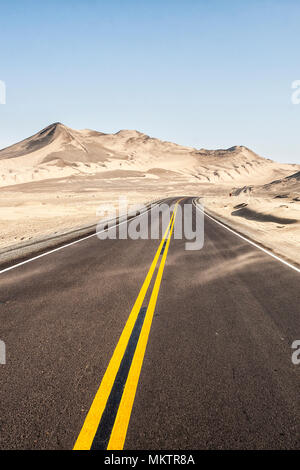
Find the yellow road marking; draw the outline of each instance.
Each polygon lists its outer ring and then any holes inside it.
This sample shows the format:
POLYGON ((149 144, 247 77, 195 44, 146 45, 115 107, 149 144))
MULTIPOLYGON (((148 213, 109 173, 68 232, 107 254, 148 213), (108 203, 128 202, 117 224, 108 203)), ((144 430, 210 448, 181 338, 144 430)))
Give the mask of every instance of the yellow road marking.
POLYGON ((110 450, 122 450, 124 446, 126 436, 132 409, 139 379, 147 344, 152 322, 163 273, 176 215, 178 201, 176 204, 173 214, 174 215, 167 242, 158 271, 149 304, 144 322, 133 359, 123 393, 107 449, 110 450))
POLYGON ((91 447, 104 410, 118 371, 136 320, 143 303, 146 294, 150 284, 165 240, 168 234, 170 226, 173 226, 174 216, 174 211, 170 222, 165 232, 140 291, 127 321, 111 359, 102 380, 78 437, 74 446, 73 450, 89 450, 91 447))

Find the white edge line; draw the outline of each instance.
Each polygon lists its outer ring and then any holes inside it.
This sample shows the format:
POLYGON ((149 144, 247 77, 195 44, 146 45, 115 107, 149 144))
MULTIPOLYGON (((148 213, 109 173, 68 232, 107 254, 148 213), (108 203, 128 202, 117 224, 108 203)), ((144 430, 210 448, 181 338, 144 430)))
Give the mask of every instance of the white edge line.
MULTIPOLYGON (((69 243, 63 245, 57 248, 48 251, 39 255, 33 257, 21 262, 11 266, 2 270, 0 270, 0 274, 2 274, 6 272, 35 260, 41 258, 50 254, 61 250, 65 248, 80 242, 88 239, 95 236, 100 233, 103 233, 104 231, 108 231, 127 222, 128 222, 127 218, 125 221, 121 222, 102 230, 92 234, 79 239, 69 243)), ((144 215, 148 212, 151 211, 161 203, 156 203, 158 204, 155 204, 147 210, 143 212, 143 213, 133 217, 129 220, 133 220, 144 215)), ((106 223, 105 221, 102 223, 106 223)))
POLYGON ((270 256, 284 264, 299 273, 300 273, 300 269, 284 260, 278 256, 277 256, 271 252, 245 237, 241 235, 234 230, 226 226, 226 225, 207 214, 207 213, 198 207, 198 204, 193 199, 193 203, 195 207, 207 217, 214 221, 215 223, 220 225, 237 236, 255 247, 259 249, 270 256))

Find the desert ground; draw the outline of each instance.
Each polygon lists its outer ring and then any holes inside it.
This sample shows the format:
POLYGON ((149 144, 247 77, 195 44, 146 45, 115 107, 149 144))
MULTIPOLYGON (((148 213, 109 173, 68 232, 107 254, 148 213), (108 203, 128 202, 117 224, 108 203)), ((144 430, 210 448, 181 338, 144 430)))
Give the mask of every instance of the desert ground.
POLYGON ((200 199, 206 209, 229 225, 250 238, 296 264, 300 265, 300 228, 299 224, 300 218, 300 171, 288 177, 276 180, 268 184, 248 186, 233 188, 231 196, 224 193, 209 195, 200 199))
POLYGON ((137 131, 123 130, 111 135, 91 130, 73 130, 60 123, 55 123, 21 142, 0 151, 0 217, 1 223, 0 252, 2 256, 25 245, 33 245, 39 240, 99 222, 99 209, 104 204, 117 206, 120 195, 127 198, 129 204, 140 204, 175 195, 197 196, 207 211, 271 250, 296 264, 300 265, 300 165, 281 164, 262 157, 243 146, 235 146, 228 149, 216 150, 194 149, 150 137, 137 131))

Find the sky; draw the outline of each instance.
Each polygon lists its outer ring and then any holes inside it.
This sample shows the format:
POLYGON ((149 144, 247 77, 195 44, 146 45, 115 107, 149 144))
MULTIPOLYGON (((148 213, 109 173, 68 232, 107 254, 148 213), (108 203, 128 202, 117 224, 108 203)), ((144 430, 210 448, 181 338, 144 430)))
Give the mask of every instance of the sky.
POLYGON ((6 104, 0 104, 0 149, 31 135, 53 122, 59 121, 75 129, 89 128, 110 133, 123 129, 136 129, 154 137, 198 148, 226 148, 236 145, 245 145, 261 155, 281 162, 300 163, 300 104, 292 104, 292 83, 300 78, 300 0, 58 0, 12 0, 0 2, 0 80, 6 84, 6 104))

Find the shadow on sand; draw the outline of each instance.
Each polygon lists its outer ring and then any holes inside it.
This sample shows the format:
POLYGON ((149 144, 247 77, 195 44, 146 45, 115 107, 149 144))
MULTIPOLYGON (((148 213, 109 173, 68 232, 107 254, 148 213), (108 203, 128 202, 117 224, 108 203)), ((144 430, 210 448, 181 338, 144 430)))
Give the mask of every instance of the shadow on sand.
POLYGON ((231 213, 232 216, 242 217, 249 220, 254 220, 258 222, 270 222, 280 224, 286 224, 286 225, 298 223, 298 219, 294 219, 272 216, 274 215, 260 213, 252 209, 250 209, 246 207, 239 208, 241 209, 236 210, 231 213))

